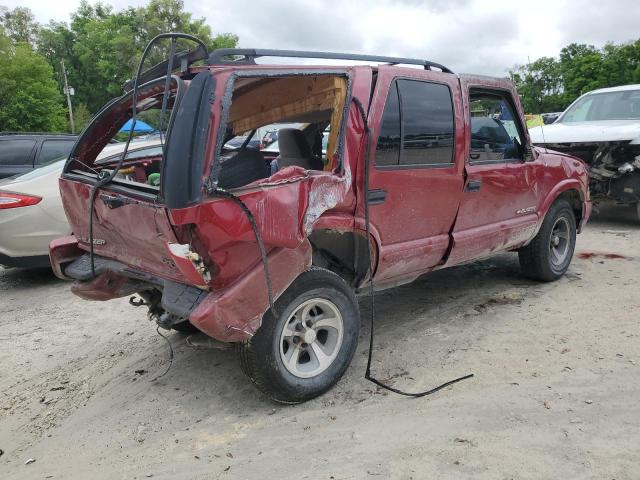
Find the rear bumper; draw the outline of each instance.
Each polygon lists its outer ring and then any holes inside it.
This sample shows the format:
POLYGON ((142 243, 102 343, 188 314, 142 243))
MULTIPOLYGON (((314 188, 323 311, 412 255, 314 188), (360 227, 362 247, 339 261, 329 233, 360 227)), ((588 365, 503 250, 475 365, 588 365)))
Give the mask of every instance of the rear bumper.
POLYGON ((66 265, 84 254, 84 251, 80 249, 77 239, 74 235, 69 235, 69 236, 58 238, 52 241, 49 246, 49 258, 52 269, 55 275, 60 278, 66 280, 71 280, 71 278, 65 276, 63 269, 66 265))
MULTIPOLYGON (((264 271, 260 261, 234 282, 222 288, 211 291, 203 290, 193 286, 161 278, 128 266, 120 262, 96 255, 94 259, 95 278, 92 273, 88 254, 79 248, 75 237, 71 236, 52 242, 50 251, 51 261, 55 274, 61 278, 76 281, 72 288, 73 293, 87 300, 107 300, 153 290, 161 292, 160 310, 172 315, 176 322, 187 320, 204 333, 218 340, 226 342, 239 342, 250 338, 261 325, 262 316, 268 308, 264 271)), ((294 249, 280 248, 272 249, 268 256, 273 291, 276 298, 289 286, 291 282, 311 264, 311 245, 306 241, 294 249)))

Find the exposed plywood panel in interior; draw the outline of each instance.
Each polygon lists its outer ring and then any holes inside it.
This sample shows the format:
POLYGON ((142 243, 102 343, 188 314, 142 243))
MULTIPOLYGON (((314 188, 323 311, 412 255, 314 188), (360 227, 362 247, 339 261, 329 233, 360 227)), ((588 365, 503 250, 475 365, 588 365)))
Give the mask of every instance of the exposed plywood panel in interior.
POLYGON ((238 134, 265 125, 287 119, 291 119, 309 112, 318 111, 324 111, 333 109, 335 95, 333 91, 327 91, 314 94, 298 99, 291 100, 282 98, 280 103, 270 106, 268 109, 255 111, 250 114, 243 116, 234 117, 232 108, 231 119, 234 133, 238 134))
POLYGON ((331 127, 327 147, 327 152, 325 162, 325 170, 329 170, 333 168, 332 161, 333 157, 336 152, 338 136, 340 131, 341 122, 343 111, 343 107, 346 97, 347 86, 345 77, 333 77, 335 95, 334 96, 334 100, 333 111, 331 119, 331 127))
POLYGON ((326 75, 301 75, 281 78, 277 78, 248 89, 242 88, 241 93, 234 95, 229 116, 229 123, 236 135, 268 124, 286 120, 291 120, 311 112, 332 111, 331 122, 331 132, 328 145, 327 156, 330 160, 335 152, 345 98, 346 98, 346 78, 326 75))

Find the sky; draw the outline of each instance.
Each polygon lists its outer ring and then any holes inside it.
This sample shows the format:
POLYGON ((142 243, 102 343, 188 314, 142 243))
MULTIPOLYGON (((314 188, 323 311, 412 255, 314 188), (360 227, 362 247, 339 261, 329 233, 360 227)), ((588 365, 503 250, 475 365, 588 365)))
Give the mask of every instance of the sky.
MULTIPOLYGON (((518 0, 504 1, 482 0, 263 0, 259 1, 243 0, 184 0, 186 10, 198 18, 204 16, 214 33, 231 32, 239 35, 241 47, 318 50, 425 58, 445 65, 456 72, 505 75, 510 67, 544 56, 557 56, 561 48, 570 43, 587 43, 600 47, 609 41, 620 43, 640 38, 640 0, 579 1, 557 0, 518 0)), ((78 6, 81 0, 0 0, 0 4, 13 8, 19 5, 29 7, 42 24, 51 20, 68 21, 70 15, 78 6)), ((113 0, 103 2, 117 9, 144 4, 144 0, 113 0)))

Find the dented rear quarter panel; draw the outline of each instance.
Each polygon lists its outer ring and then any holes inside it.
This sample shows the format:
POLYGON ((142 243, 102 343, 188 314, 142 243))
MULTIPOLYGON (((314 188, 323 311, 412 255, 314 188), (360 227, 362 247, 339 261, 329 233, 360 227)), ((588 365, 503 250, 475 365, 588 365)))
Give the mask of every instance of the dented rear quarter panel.
MULTIPOLYGON (((332 172, 306 171, 298 167, 289 167, 268 178, 231 191, 244 202, 253 215, 269 255, 270 272, 274 280, 274 295, 276 299, 300 273, 311 264, 311 249, 307 239, 315 228, 335 228, 352 229, 356 200, 354 177, 364 143, 364 125, 360 114, 354 103, 348 98, 349 103, 344 110, 342 142, 338 150, 340 171, 332 172), (289 255, 294 256, 285 263, 280 263, 289 255), (340 219, 332 222, 323 219, 340 219)), ((233 201, 213 196, 194 206, 169 211, 170 222, 177 226, 191 225, 217 272, 211 281, 212 293, 190 318, 197 326, 218 339, 236 339, 254 332, 260 325, 259 320, 268 307, 268 302, 258 248, 249 219, 233 201)), ((371 68, 362 66, 349 72, 351 95, 359 98, 367 110, 371 81, 371 68)), ((216 79, 216 96, 222 91, 222 85, 234 79, 228 72, 223 71, 216 79)), ((218 132, 212 130, 210 138, 221 139, 218 132)), ((209 165, 204 176, 209 177, 213 168, 209 165)), ((290 69, 283 68, 281 73, 287 73, 290 69)))

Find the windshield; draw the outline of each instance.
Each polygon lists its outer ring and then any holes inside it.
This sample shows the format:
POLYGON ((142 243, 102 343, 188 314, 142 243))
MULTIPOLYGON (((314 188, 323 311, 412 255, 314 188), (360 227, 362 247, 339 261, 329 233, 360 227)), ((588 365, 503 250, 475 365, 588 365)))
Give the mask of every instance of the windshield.
POLYGON ((587 95, 579 99, 568 109, 557 123, 565 123, 594 121, 617 120, 640 120, 640 90, 627 90, 624 91, 601 93, 587 95))

